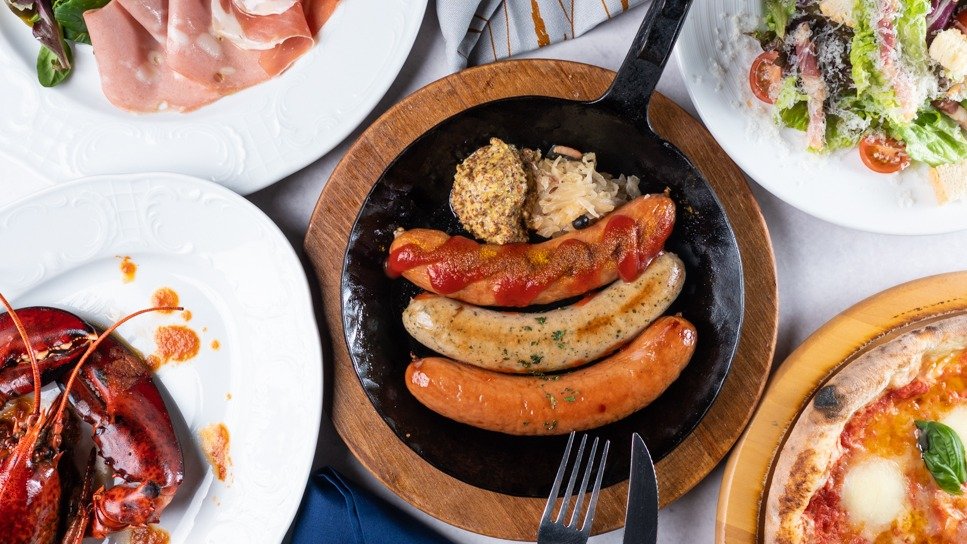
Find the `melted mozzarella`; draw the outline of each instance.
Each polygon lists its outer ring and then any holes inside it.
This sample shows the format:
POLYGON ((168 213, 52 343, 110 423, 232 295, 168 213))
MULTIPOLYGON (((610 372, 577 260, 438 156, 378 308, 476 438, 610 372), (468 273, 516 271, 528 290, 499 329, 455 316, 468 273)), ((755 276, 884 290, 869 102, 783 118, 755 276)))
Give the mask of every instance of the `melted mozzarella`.
POLYGON ((950 427, 956 432, 963 442, 967 442, 967 406, 958 406, 949 412, 940 422, 950 427))
POLYGON ((894 461, 878 457, 872 457, 850 467, 843 480, 841 497, 842 503, 851 523, 869 533, 876 534, 885 529, 907 509, 907 490, 905 478, 898 464, 894 461))

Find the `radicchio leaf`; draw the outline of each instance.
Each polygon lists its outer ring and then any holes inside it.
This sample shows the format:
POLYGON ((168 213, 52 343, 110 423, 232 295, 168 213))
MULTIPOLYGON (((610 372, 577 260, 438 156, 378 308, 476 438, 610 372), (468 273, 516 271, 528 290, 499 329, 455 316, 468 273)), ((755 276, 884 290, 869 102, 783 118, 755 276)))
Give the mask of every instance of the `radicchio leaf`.
POLYGON ((70 60, 65 50, 65 46, 61 29, 55 17, 52 0, 35 0, 34 4, 38 17, 36 21, 33 25, 33 35, 39 42, 53 53, 60 65, 62 70, 69 70, 71 66, 70 60))
POLYGON ((932 10, 926 17, 928 41, 932 41, 934 35, 948 27, 952 19, 958 4, 958 0, 932 0, 932 10))

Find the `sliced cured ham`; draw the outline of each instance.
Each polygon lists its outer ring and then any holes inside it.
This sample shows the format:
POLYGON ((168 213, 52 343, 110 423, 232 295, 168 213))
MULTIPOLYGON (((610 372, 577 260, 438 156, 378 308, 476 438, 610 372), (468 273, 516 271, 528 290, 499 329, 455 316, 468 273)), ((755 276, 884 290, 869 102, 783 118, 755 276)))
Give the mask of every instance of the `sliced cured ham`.
POLYGON ((123 7, 119 1, 115 0, 100 9, 87 12, 85 18, 96 54, 103 92, 116 107, 135 112, 155 112, 168 110, 191 111, 220 98, 221 94, 210 88, 188 79, 170 68, 163 45, 123 7))
POLYGON ((277 76, 313 46, 315 34, 332 13, 339 0, 112 0, 106 7, 84 13, 100 70, 104 93, 117 107, 138 112, 151 112, 168 109, 190 111, 219 98, 277 76))
POLYGON ((828 95, 828 91, 819 69, 815 43, 812 38, 812 33, 807 23, 801 23, 797 28, 794 35, 797 62, 803 89, 807 97, 807 108, 809 116, 807 131, 807 142, 810 149, 817 151, 824 149, 826 126, 825 101, 828 95))
POLYGON ((338 4, 339 0, 303 0, 303 7, 307 18, 310 31, 313 36, 317 34, 333 13, 338 4))
POLYGON ((915 117, 919 104, 923 100, 916 97, 914 79, 908 68, 901 63, 897 43, 898 38, 895 23, 899 11, 898 0, 877 0, 877 11, 880 15, 875 25, 879 48, 881 69, 888 82, 893 88, 898 105, 898 113, 900 118, 905 121, 910 121, 915 117))
MULTIPOLYGON (((242 49, 232 41, 216 35, 214 31, 211 0, 172 0, 169 9, 168 38, 167 46, 170 64, 175 70, 189 78, 204 83, 226 94, 260 83, 279 74, 312 46, 313 40, 303 14, 301 24, 292 29, 289 36, 270 49, 242 49)), ((267 16, 262 19, 283 17, 284 15, 267 16)), ((301 13, 301 3, 293 7, 301 13)), ((267 26, 269 21, 262 21, 267 26)))
POLYGON ((230 0, 212 0, 212 25, 215 36, 227 38, 240 48, 254 50, 268 50, 291 39, 308 38, 312 36, 302 4, 298 2, 294 3, 285 11, 270 17, 250 14, 240 10, 237 5, 230 0))
POLYGON ((121 6, 131 17, 154 37, 157 42, 163 46, 166 40, 168 19, 168 0, 116 0, 121 6))

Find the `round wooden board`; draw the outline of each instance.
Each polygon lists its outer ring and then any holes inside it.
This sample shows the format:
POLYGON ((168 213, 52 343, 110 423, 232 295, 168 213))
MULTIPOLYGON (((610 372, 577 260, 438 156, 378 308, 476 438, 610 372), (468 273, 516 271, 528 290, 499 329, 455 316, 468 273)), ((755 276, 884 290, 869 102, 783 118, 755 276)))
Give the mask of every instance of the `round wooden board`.
MULTIPOLYGON (((404 99, 373 123, 348 150, 325 186, 310 221, 304 245, 321 286, 325 316, 333 345, 332 394, 331 415, 337 430, 359 461, 392 491, 421 510, 448 523, 474 532, 505 539, 534 540, 545 500, 512 497, 469 486, 431 467, 399 440, 371 406, 357 378, 344 342, 340 298, 342 261, 352 223, 368 191, 392 159, 424 131, 457 112, 480 103, 513 96, 544 95, 585 101, 600 96, 614 78, 614 72, 593 66, 556 60, 503 61, 463 71, 434 82, 404 99)), ((774 354, 778 316, 775 262, 765 222, 740 170, 699 123, 667 98, 657 94, 652 100, 650 113, 656 132, 682 149, 715 188, 736 231, 745 270, 745 323, 733 367, 718 398, 700 425, 679 447, 656 466, 663 505, 670 503, 692 488, 724 457, 745 427, 762 392, 774 354)), ((622 527, 627 487, 626 481, 602 491, 593 529, 598 533, 622 527)))
POLYGON ((751 544, 761 542, 761 504, 774 460, 792 424, 815 391, 837 370, 871 348, 902 333, 941 317, 967 311, 967 272, 956 272, 916 280, 891 288, 854 305, 823 325, 800 345, 779 368, 752 422, 728 461, 719 497, 715 542, 731 544, 751 544))

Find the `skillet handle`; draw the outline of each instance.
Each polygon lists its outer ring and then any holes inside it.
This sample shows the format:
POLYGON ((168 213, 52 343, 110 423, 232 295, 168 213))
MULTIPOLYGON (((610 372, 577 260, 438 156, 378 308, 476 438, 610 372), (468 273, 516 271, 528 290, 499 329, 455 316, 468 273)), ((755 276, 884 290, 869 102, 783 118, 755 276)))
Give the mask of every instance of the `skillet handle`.
POLYGON ((634 40, 631 49, 620 67, 612 84, 608 89, 595 103, 611 108, 641 128, 650 130, 650 124, 647 117, 648 104, 681 29, 691 4, 693 0, 652 0, 652 4, 649 8, 634 40))

